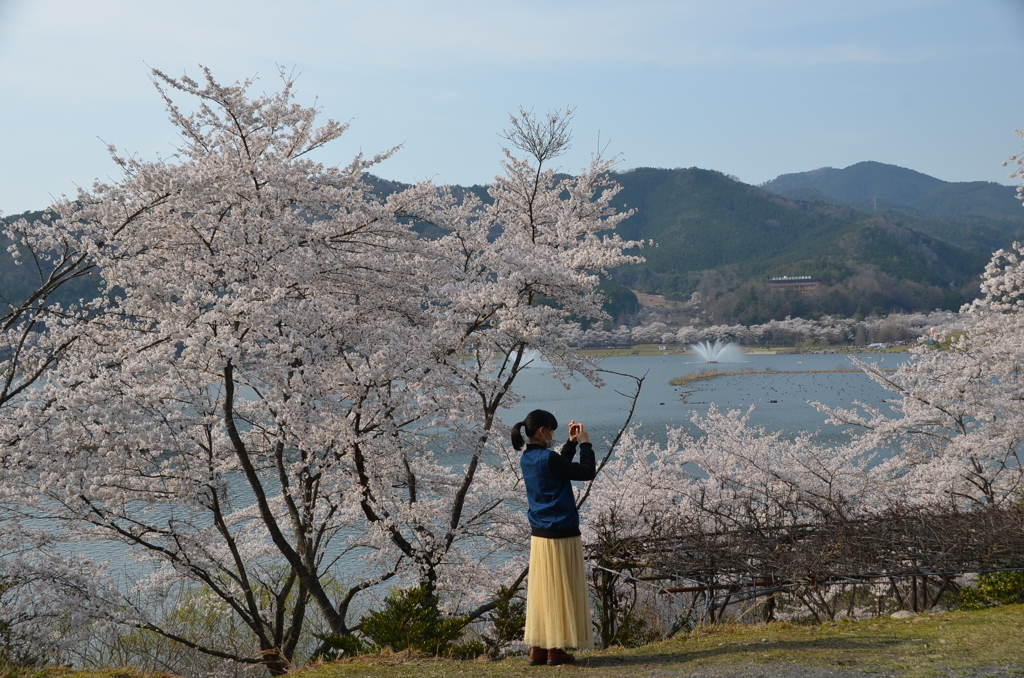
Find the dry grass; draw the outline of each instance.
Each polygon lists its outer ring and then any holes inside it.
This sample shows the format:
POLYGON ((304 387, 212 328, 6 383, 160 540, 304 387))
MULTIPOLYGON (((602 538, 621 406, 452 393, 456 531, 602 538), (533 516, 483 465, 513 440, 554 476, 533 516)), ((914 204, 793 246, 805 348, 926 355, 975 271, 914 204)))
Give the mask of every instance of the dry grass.
MULTIPOLYGON (((718 625, 701 628, 685 636, 635 649, 616 648, 579 654, 576 666, 529 667, 524 656, 497 661, 463 661, 429 658, 407 653, 387 653, 361 656, 348 660, 299 668, 291 674, 294 678, 506 678, 557 674, 593 678, 637 678, 702 675, 764 675, 797 667, 815 668, 814 675, 829 676, 880 671, 906 677, 949 676, 962 672, 976 675, 971 669, 1001 667, 1001 675, 1024 675, 1024 604, 978 611, 925 614, 906 620, 883 618, 818 625, 798 625, 785 622, 762 625, 718 625)), ((37 671, 0 670, 0 678, 171 678, 169 674, 148 674, 132 669, 112 669, 84 672, 57 668, 37 671)))
POLYGON ((22 669, 0 666, 0 678, 178 678, 175 674, 164 672, 147 672, 128 667, 113 668, 85 671, 77 671, 62 667, 55 667, 40 669, 22 669))
POLYGON ((634 649, 613 649, 580 654, 577 665, 558 668, 529 667, 524 658, 510 658, 499 662, 438 660, 405 654, 375 655, 303 669, 295 674, 301 678, 393 677, 420 676, 427 678, 501 678, 558 671, 595 678, 665 676, 684 676, 692 674, 756 667, 760 670, 797 666, 819 667, 825 670, 886 671, 902 676, 930 676, 982 667, 1005 667, 1008 673, 1024 675, 1024 606, 1007 606, 981 611, 923 615, 907 620, 879 619, 808 626, 779 623, 757 626, 708 626, 683 637, 634 649))

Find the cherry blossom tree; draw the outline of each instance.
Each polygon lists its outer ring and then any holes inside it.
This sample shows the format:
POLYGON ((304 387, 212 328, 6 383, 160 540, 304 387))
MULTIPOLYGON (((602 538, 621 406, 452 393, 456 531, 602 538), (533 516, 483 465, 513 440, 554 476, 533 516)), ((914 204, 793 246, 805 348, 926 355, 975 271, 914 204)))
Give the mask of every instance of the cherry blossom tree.
POLYGON ((290 666, 311 619, 332 635, 352 633, 354 600, 385 581, 420 581, 472 616, 484 613, 500 585, 515 582, 520 566, 491 556, 509 541, 527 535, 524 518, 504 500, 520 494, 514 463, 496 453, 504 446, 500 411, 518 400, 513 383, 535 354, 553 365, 558 375, 598 375, 571 350, 578 318, 603 317, 597 282, 606 269, 639 259, 623 252, 634 245, 607 234, 626 216, 609 206, 617 188, 607 177, 612 162, 597 158, 576 177, 560 178, 553 162, 570 144, 568 113, 513 115, 501 175, 494 180, 488 204, 425 182, 381 199, 374 195, 363 174, 393 151, 329 168, 308 156, 341 136, 348 126, 329 121, 316 127, 317 110, 295 104, 291 79, 276 93, 250 97, 251 82, 220 85, 207 70, 203 81, 152 74, 182 141, 172 157, 146 161, 110 149, 124 176, 115 183, 99 183, 60 205, 60 220, 48 229, 28 224, 25 238, 45 244, 63 236, 102 277, 101 300, 79 312, 69 341, 56 329, 48 348, 17 374, 34 375, 35 386, 13 392, 3 409, 2 505, 5 532, 11 539, 44 532, 50 541, 108 540, 122 544, 126 559, 142 563, 133 580, 92 587, 91 614, 163 635, 200 652, 282 673, 290 666), (220 647, 167 619, 154 617, 143 603, 148 595, 191 589, 249 629, 251 646, 220 647), (444 234, 434 239, 417 236, 416 222, 430 222, 444 234), (178 94, 199 101, 192 114, 178 107, 178 94))
POLYGON ((683 427, 671 427, 664 448, 632 431, 620 443, 621 452, 605 466, 603 482, 596 483, 587 505, 587 526, 605 525, 614 515, 620 534, 640 536, 654 524, 694 520, 704 528, 735 527, 751 521, 766 526, 785 514, 785 521, 799 522, 838 512, 845 514, 868 510, 877 489, 868 472, 876 456, 859 445, 823 446, 808 433, 792 437, 747 424, 752 410, 722 412, 713 404, 705 417, 694 413, 692 423, 702 434, 696 438, 683 427), (801 507, 802 515, 787 513, 795 506, 801 507))
POLYGON ((982 297, 961 309, 963 331, 947 351, 921 347, 894 373, 886 373, 878 365, 856 360, 868 376, 895 395, 889 410, 863 405, 856 409, 818 407, 829 414, 831 423, 860 427, 859 443, 866 448, 887 449, 893 454, 871 472, 883 479, 892 498, 912 502, 943 503, 954 506, 994 505, 1019 499, 1024 480, 1024 376, 1024 296, 1023 244, 1016 242, 1010 250, 997 250, 986 268, 981 285, 982 297))
MULTIPOLYGON (((894 524, 910 515, 925 521, 930 514, 949 518, 1020 503, 1024 486, 1024 380, 1024 245, 1016 243, 1012 249, 995 253, 982 278, 982 298, 963 308, 957 322, 943 314, 944 331, 961 330, 948 348, 919 346, 894 373, 862 360, 855 361, 867 375, 893 394, 887 409, 857 402, 847 409, 816 404, 832 424, 849 428, 850 436, 845 443, 824 445, 805 432, 792 437, 748 425, 750 412, 721 412, 712 404, 708 414, 691 418, 699 438, 681 427, 669 429, 667 445, 657 446, 634 431, 625 438, 590 495, 586 508, 586 542, 599 554, 614 553, 617 544, 625 545, 626 553, 619 562, 636 568, 635 576, 649 576, 655 553, 633 558, 630 542, 655 546, 680 535, 770 534, 790 528, 884 519, 894 524)), ((815 615, 834 616, 836 590, 810 588, 799 593, 815 615)), ((808 332, 813 328, 773 322, 772 332, 808 332)), ((917 601, 917 578, 926 593, 928 577, 914 573, 910 596, 917 601)), ((696 554, 720 565, 727 559, 724 553, 696 554)), ((948 577, 937 586, 936 601, 949 584, 948 577)), ((710 570, 701 574, 709 582, 719 575, 710 570)), ((707 539, 706 548, 714 549, 714 539, 707 539)), ((749 552, 739 548, 740 556, 751 557, 749 552)), ((845 332, 846 323, 832 323, 845 332)))
MULTIPOLYGON (((86 326, 101 315, 102 303, 89 282, 80 283, 95 273, 95 261, 76 236, 74 220, 64 221, 75 209, 69 201, 54 204, 36 223, 30 224, 26 219, 12 220, 0 217, 15 263, 21 267, 25 285, 14 284, 0 300, 0 411, 15 404, 44 381, 47 374, 81 339, 86 326), (72 299, 74 291, 85 292, 88 297, 71 304, 57 303, 54 298, 72 299)), ((46 533, 26 534, 13 522, 0 532, 0 651, 11 662, 28 663, 38 658, 42 649, 59 649, 64 643, 66 629, 87 618, 96 582, 82 574, 83 561, 59 557, 56 540, 46 533), (54 596, 68 605, 55 609, 45 604, 54 596), (39 553, 48 556, 44 565, 38 557, 39 553)))

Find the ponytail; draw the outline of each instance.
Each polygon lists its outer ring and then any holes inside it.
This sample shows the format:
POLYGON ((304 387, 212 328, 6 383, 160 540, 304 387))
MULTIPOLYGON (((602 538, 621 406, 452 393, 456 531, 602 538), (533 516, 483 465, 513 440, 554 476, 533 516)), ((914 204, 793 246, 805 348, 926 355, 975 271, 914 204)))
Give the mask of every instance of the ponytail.
POLYGON ((546 428, 550 431, 556 430, 558 425, 556 419, 553 414, 544 410, 534 410, 528 414, 526 418, 513 426, 511 434, 511 439, 514 450, 522 450, 525 446, 525 440, 521 429, 525 428, 525 432, 526 438, 532 438, 537 431, 542 427, 546 428))
POLYGON ((523 450, 525 443, 521 430, 524 425, 524 422, 519 422, 513 426, 511 434, 511 439, 514 450, 523 450))

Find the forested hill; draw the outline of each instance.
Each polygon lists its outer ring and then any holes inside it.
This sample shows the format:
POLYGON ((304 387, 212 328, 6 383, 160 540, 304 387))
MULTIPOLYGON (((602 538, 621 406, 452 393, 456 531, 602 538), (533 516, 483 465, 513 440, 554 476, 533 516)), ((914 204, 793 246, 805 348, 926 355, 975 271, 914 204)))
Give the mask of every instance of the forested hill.
POLYGON ((619 206, 638 210, 621 228, 623 237, 653 239, 658 247, 645 250, 646 264, 615 271, 614 280, 634 290, 684 301, 699 291, 701 302, 695 309, 709 322, 760 322, 789 315, 811 317, 823 314, 845 315, 956 308, 976 294, 978 277, 992 251, 1024 235, 1024 213, 1019 220, 978 214, 940 217, 880 208, 869 212, 833 201, 792 199, 734 180, 719 172, 694 168, 673 170, 642 168, 615 175, 623 189, 618 197, 619 206), (779 276, 810 276, 823 282, 819 289, 802 293, 769 287, 768 278, 779 276))
POLYGON ((827 167, 801 173, 785 174, 760 186, 765 189, 784 196, 799 199, 815 199, 841 202, 872 212, 882 209, 897 209, 925 216, 952 217, 973 215, 1024 222, 1024 210, 1016 196, 1016 188, 989 182, 948 182, 902 167, 869 161, 857 163, 843 169, 827 167))
MULTIPOLYGON (((1013 187, 985 183, 951 184, 910 170, 877 163, 860 163, 844 170, 826 169, 780 177, 769 184, 787 195, 742 183, 712 170, 641 168, 613 175, 623 188, 616 199, 617 207, 637 210, 619 229, 623 238, 653 240, 657 246, 643 249, 646 264, 618 269, 602 287, 610 297, 608 309, 620 324, 636 312, 636 298, 629 290, 689 303, 680 312, 705 322, 758 323, 787 316, 806 317, 956 309, 976 295, 978 277, 994 250, 1024 238, 1024 208, 1015 200, 1013 187), (801 292, 768 284, 769 277, 809 276, 822 282, 815 290, 801 292)), ((21 296, 34 272, 5 258, 0 263, 0 291, 8 300, 21 296)), ((380 195, 404 188, 400 183, 368 176, 380 195)), ((472 192, 487 200, 486 186, 454 187, 455 193, 472 192)), ((82 290, 68 290, 75 299, 82 290)))

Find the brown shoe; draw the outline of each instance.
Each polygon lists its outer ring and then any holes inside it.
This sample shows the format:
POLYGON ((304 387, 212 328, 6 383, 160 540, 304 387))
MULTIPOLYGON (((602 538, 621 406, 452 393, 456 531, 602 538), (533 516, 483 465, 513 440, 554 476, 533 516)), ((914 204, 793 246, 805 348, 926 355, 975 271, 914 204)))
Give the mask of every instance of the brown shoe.
POLYGON ((529 665, 532 666, 543 665, 547 663, 548 657, 548 652, 546 649, 536 646, 532 646, 529 657, 529 665))
POLYGON ((547 665, 552 666, 556 666, 568 663, 575 663, 575 657, 561 649, 549 649, 547 653, 547 665))

